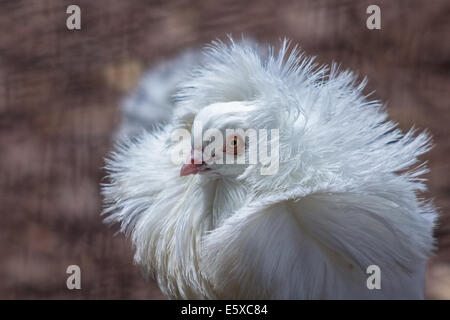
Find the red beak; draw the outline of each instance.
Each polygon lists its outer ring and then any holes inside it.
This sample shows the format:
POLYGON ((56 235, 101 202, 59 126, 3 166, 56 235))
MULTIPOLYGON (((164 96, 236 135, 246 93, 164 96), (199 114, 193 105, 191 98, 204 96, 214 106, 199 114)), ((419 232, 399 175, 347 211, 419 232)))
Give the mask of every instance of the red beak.
POLYGON ((195 164, 193 158, 191 158, 191 163, 183 165, 180 172, 180 176, 188 176, 186 175, 196 174, 202 171, 209 170, 208 166, 207 168, 205 161, 200 164, 195 164))

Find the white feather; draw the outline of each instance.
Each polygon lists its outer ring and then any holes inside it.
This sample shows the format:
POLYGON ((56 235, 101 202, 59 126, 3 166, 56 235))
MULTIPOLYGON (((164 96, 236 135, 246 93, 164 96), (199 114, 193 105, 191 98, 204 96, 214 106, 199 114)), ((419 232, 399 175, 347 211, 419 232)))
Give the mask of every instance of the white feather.
MULTIPOLYGON (((276 55, 271 48, 256 48, 255 44, 236 43, 231 40, 229 45, 216 43, 206 49, 190 76, 177 73, 183 81, 167 124, 159 130, 144 133, 134 140, 125 141, 106 163, 110 181, 102 187, 109 221, 121 223, 121 231, 131 234, 136 251, 135 260, 155 277, 162 291, 171 298, 292 299, 302 298, 325 299, 368 298, 423 298, 425 264, 433 249, 432 234, 436 212, 432 205, 419 199, 418 193, 426 190, 421 175, 427 171, 424 165, 417 165, 419 156, 430 149, 430 137, 425 133, 417 134, 412 130, 404 134, 389 120, 380 102, 368 100, 362 93, 365 82, 357 84, 352 72, 338 72, 336 66, 320 68, 295 50, 288 54, 288 45, 286 41, 276 55), (180 167, 171 162, 170 133, 177 128, 189 128, 195 118, 206 114, 218 128, 245 121, 247 128, 280 128, 280 166, 277 175, 261 176, 259 164, 245 166, 242 173, 234 176, 218 169, 218 173, 180 177, 180 167), (208 113, 213 103, 242 102, 243 117, 235 120, 208 113), (381 268, 382 290, 368 290, 366 268, 373 263, 381 268)), ((139 108, 138 115, 146 110, 139 108)))

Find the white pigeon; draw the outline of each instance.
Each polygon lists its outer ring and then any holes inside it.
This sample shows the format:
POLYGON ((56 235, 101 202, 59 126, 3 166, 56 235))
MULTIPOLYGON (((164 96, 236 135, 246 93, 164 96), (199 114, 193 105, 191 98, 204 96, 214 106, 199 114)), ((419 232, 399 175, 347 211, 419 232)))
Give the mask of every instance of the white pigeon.
MULTIPOLYGON (((284 40, 279 51, 249 43, 230 40, 229 43, 215 42, 197 56, 187 66, 180 66, 180 58, 172 64, 177 67, 167 85, 173 86, 174 77, 181 79, 174 100, 167 99, 165 121, 159 127, 122 142, 107 161, 108 183, 103 184, 107 221, 121 223, 121 230, 131 236, 135 249, 135 261, 155 278, 160 288, 168 297, 178 299, 418 299, 424 297, 425 266, 434 246, 433 232, 436 211, 430 202, 418 197, 426 189, 422 175, 428 170, 417 159, 431 148, 429 135, 411 130, 403 134, 394 122, 388 120, 382 104, 361 94, 366 82, 358 83, 350 71, 340 72, 335 65, 319 67, 284 40), (207 144, 203 144, 188 157, 184 165, 173 161, 173 155, 182 142, 173 141, 173 131, 183 128, 194 135, 193 123, 203 123, 203 130, 214 129, 223 133, 226 145, 230 142, 236 148, 215 149, 211 156, 225 158, 230 149, 237 153, 236 143, 240 144, 239 152, 247 162, 240 164, 198 162, 207 144), (226 129, 279 129, 279 165, 275 174, 262 174, 264 162, 248 163, 248 139, 227 134, 226 129)), ((148 96, 157 95, 154 74, 150 85, 143 83, 140 89, 148 96)), ((152 112, 151 98, 146 106, 144 98, 138 113, 152 112)))

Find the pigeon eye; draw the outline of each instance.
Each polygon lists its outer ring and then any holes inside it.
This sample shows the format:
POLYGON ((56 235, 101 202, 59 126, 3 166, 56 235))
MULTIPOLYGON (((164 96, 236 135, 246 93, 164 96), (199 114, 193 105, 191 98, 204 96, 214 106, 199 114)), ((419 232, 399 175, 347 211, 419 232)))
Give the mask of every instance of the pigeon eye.
POLYGON ((228 152, 226 153, 237 155, 239 151, 243 148, 244 145, 242 139, 238 136, 232 136, 228 138, 227 139, 226 144, 224 150, 224 152, 228 152))

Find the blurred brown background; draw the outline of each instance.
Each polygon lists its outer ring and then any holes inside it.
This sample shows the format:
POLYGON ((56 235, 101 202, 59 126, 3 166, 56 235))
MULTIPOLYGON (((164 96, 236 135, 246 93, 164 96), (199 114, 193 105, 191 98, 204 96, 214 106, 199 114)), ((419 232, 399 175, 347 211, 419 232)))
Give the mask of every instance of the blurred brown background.
POLYGON ((432 170, 428 175, 430 191, 427 197, 434 197, 442 215, 436 234, 438 248, 428 271, 427 297, 450 299, 450 4, 449 0, 369 1, 351 0, 331 1, 183 1, 109 1, 13 0, 0 3, 0 298, 61 298, 65 299, 134 298, 163 298, 153 281, 145 281, 137 267, 133 266, 131 244, 121 235, 114 237, 114 231, 102 224, 99 183, 103 175, 103 159, 111 146, 111 135, 120 120, 118 109, 121 97, 134 88, 141 74, 149 67, 188 48, 197 47, 229 33, 239 37, 242 33, 261 41, 275 43, 284 36, 289 37, 309 54, 318 56, 318 61, 325 63, 337 61, 369 78, 367 93, 376 89, 375 97, 386 101, 391 117, 405 129, 415 124, 420 129, 428 128, 434 137, 436 146, 426 157, 432 170), (66 8, 70 3, 81 6, 82 31, 69 31, 66 27, 66 8), (71 264, 80 265, 82 272, 82 290, 69 291, 66 287, 66 267, 71 264), (370 3, 381 6, 382 30, 366 29, 366 8, 370 3))

